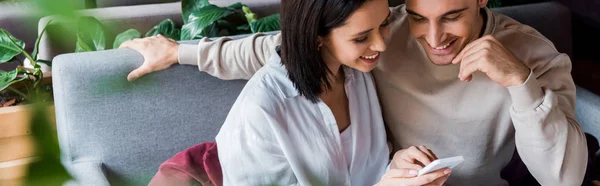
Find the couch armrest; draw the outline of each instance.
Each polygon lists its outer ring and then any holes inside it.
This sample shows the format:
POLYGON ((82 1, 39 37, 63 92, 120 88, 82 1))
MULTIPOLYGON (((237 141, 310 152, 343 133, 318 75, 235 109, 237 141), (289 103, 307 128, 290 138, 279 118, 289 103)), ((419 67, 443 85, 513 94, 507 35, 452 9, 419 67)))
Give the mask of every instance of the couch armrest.
POLYGON ((576 117, 584 131, 585 132, 593 135, 598 139, 600 139, 600 96, 593 93, 577 85, 576 90, 576 117))
MULTIPOLYGON (((162 21, 170 18, 178 24, 182 24, 181 10, 181 6, 180 2, 169 3, 142 5, 115 7, 111 7, 85 10, 79 11, 82 15, 95 17, 109 28, 111 32, 117 34, 128 29, 133 28, 139 30, 143 34, 162 21)), ((61 35, 68 37, 54 38, 49 38, 47 33, 43 35, 40 42, 39 55, 39 59, 49 60, 53 59, 56 55, 64 53, 70 53, 74 51, 75 47, 74 33, 62 33, 65 31, 74 30, 72 27, 55 32, 61 32, 61 35)), ((61 19, 56 16, 46 16, 39 21, 38 28, 38 35, 50 20, 61 19)), ((50 28, 47 32, 54 32, 50 28)), ((112 42, 106 44, 112 46, 112 42)))

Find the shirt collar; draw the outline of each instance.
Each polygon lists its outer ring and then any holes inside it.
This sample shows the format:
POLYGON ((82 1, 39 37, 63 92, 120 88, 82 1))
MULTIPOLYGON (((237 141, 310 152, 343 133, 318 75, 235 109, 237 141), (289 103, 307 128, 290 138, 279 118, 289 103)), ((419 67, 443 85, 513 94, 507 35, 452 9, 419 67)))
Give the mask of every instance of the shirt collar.
POLYGON ((493 34, 495 30, 495 16, 494 14, 489 8, 485 7, 483 13, 485 13, 486 22, 485 23, 485 28, 483 33, 482 36, 493 34))

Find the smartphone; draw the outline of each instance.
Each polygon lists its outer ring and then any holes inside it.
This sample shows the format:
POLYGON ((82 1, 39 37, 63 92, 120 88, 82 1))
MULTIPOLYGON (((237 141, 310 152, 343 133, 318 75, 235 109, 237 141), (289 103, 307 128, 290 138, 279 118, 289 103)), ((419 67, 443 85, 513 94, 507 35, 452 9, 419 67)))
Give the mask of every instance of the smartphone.
POLYGON ((455 157, 445 158, 436 160, 426 166, 418 172, 418 176, 420 176, 437 170, 445 168, 453 168, 458 165, 465 160, 462 156, 457 156, 455 157))

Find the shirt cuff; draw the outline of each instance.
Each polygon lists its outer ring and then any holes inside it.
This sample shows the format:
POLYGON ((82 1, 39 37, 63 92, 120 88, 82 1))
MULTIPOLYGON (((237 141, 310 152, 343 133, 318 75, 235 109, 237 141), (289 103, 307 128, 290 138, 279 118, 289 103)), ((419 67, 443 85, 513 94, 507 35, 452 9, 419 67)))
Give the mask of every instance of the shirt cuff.
POLYGON ((197 53, 198 48, 199 48, 197 44, 180 44, 178 50, 178 60, 179 64, 194 65, 198 65, 198 51, 197 53))
POLYGON ((544 93, 535 76, 533 72, 534 71, 530 71, 529 75, 525 82, 521 85, 513 86, 508 87, 509 94, 511 95, 513 109, 516 111, 522 111, 533 110, 539 106, 543 101, 544 93))

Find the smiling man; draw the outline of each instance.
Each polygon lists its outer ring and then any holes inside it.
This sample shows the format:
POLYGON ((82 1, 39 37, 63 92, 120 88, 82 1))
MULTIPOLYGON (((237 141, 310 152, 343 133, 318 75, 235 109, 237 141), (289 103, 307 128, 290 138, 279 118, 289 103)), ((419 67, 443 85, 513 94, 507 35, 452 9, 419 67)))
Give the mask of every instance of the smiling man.
MULTIPOLYGON (((375 78, 384 118, 396 150, 416 145, 424 144, 439 157, 464 156, 465 161, 453 170, 446 185, 509 185, 500 176, 501 170, 508 164, 516 150, 531 173, 543 185, 581 185, 586 167, 587 153, 585 137, 575 117, 575 86, 570 74, 571 62, 567 54, 559 53, 551 42, 531 27, 521 24, 506 16, 493 12, 486 8, 487 0, 407 0, 406 4, 391 8, 390 25, 390 38, 387 51, 370 58, 379 58, 379 63, 372 73, 375 78)), ((123 46, 140 51, 145 56, 145 62, 140 68, 133 71, 128 78, 132 80, 150 72, 164 69, 175 63, 198 65, 200 70, 224 79, 248 79, 265 63, 280 40, 280 35, 265 36, 257 34, 241 40, 220 39, 212 41, 205 38, 197 45, 180 45, 161 37, 130 42, 123 46)), ((368 40, 378 38, 359 38, 368 40)))

